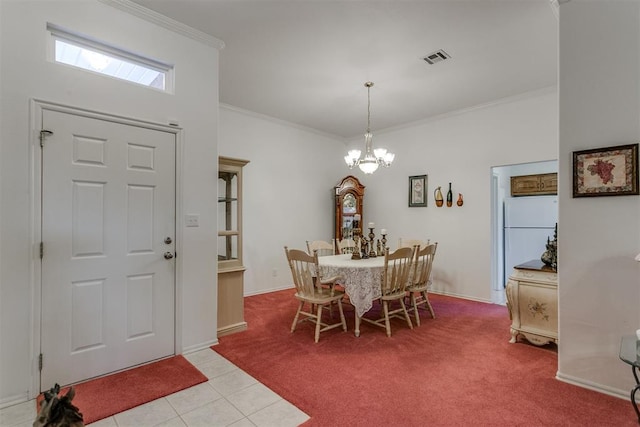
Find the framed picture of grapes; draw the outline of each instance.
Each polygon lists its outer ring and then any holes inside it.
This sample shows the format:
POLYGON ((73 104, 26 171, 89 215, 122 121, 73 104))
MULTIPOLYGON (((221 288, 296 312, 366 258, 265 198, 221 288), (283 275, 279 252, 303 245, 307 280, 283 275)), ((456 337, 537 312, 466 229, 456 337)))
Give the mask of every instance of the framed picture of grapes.
POLYGON ((578 151, 573 152, 573 197, 629 195, 639 195, 638 176, 638 144, 623 145, 578 151))

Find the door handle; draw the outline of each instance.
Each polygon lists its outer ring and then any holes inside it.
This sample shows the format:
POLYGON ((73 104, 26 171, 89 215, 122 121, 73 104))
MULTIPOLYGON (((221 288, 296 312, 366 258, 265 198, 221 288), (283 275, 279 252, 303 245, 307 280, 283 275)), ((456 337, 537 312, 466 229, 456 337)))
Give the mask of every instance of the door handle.
POLYGON ((164 258, 167 259, 172 259, 174 257, 173 253, 169 252, 165 252, 164 254, 164 258))
POLYGON ((171 244, 172 242, 172 241, 171 237, 167 237, 164 239, 164 243, 167 244, 171 244))

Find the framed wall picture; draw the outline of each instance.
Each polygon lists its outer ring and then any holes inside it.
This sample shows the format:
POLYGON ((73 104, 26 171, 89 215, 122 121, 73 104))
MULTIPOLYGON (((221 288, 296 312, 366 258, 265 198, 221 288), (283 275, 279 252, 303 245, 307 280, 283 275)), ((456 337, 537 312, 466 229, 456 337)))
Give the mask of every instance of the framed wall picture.
POLYGON ((416 176, 409 176, 409 200, 408 207, 427 207, 427 198, 426 194, 427 188, 427 175, 420 175, 416 176))
POLYGON ((573 152, 573 197, 629 195, 639 195, 638 176, 638 144, 631 144, 579 151, 573 152))

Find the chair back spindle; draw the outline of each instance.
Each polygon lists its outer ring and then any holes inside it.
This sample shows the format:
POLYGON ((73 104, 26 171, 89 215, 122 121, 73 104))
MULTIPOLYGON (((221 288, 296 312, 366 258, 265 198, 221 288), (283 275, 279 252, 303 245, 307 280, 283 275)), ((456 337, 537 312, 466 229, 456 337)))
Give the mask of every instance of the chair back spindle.
POLYGON ((317 250, 318 252, 318 256, 324 256, 335 255, 335 240, 332 241, 332 243, 326 241, 318 240, 313 241, 306 241, 308 253, 309 255, 313 255, 314 251, 317 250))
POLYGON ((289 249, 285 246, 285 250, 291 271, 294 284, 298 293, 307 296, 314 296, 316 291, 315 280, 317 273, 317 251, 314 251, 314 255, 310 255, 301 250, 295 249, 289 249))
POLYGON ((409 277, 415 253, 415 248, 410 247, 396 249, 397 250, 390 254, 388 248, 385 249, 385 262, 383 275, 382 294, 386 296, 404 293, 409 281, 409 277))
POLYGON ((417 251, 414 264, 413 285, 428 285, 429 283, 434 259, 437 247, 437 242, 426 246, 417 251))

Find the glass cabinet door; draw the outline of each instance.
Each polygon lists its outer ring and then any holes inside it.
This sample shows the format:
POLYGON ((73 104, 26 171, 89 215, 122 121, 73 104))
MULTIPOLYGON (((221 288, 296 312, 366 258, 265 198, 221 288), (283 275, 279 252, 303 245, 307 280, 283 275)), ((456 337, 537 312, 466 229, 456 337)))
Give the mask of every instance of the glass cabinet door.
POLYGON ((220 171, 218 181, 218 261, 238 260, 238 238, 239 234, 238 229, 238 173, 234 172, 230 172, 220 171))
POLYGON ((242 267, 242 169, 249 161, 219 156, 218 187, 218 240, 217 244, 218 254, 218 267, 222 270, 232 269, 242 267))

